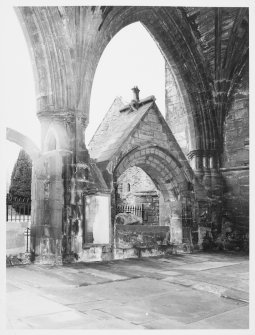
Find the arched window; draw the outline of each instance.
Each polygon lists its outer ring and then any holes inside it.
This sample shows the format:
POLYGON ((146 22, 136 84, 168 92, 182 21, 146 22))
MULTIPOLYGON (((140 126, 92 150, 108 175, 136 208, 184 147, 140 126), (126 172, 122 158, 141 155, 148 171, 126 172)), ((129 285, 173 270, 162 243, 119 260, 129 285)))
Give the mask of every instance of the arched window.
POLYGON ((127 192, 130 192, 131 190, 131 186, 129 182, 127 185, 127 192))

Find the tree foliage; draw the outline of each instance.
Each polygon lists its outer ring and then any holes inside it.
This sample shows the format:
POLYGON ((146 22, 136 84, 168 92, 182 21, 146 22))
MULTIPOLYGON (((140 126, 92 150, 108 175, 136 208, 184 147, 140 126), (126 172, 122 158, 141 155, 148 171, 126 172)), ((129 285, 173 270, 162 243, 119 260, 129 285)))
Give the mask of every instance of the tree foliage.
POLYGON ((27 153, 23 150, 21 150, 18 157, 13 169, 11 177, 11 183, 10 185, 9 194, 15 197, 20 197, 31 198, 31 184, 32 166, 32 162, 30 158, 27 153))

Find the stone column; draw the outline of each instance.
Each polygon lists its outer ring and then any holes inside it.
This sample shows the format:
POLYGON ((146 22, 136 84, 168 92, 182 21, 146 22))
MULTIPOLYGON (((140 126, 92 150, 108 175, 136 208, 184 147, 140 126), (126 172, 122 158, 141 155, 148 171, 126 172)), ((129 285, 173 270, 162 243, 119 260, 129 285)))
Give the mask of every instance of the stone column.
POLYGON ((59 152, 56 151, 52 152, 46 153, 34 162, 33 168, 32 189, 31 237, 31 250, 35 263, 48 264, 62 264, 62 222, 64 199, 64 190, 62 177, 63 161, 63 157, 70 153, 64 152, 59 152))
POLYGON ((188 155, 187 155, 190 161, 190 164, 198 180, 202 181, 203 175, 204 175, 203 166, 203 154, 202 150, 193 150, 188 153, 188 155))
POLYGON ((171 214, 170 205, 171 204, 169 201, 165 201, 165 200, 162 194, 160 192, 159 199, 159 225, 162 226, 170 226, 170 212, 171 214))
POLYGON ((210 193, 211 189, 211 178, 210 161, 210 152, 209 154, 206 150, 203 155, 203 172, 204 170, 203 179, 203 184, 207 192, 210 193))
POLYGON ((78 111, 70 112, 66 121, 66 126, 68 130, 68 135, 70 143, 71 157, 73 158, 65 161, 63 178, 65 199, 64 208, 63 231, 66 249, 63 249, 63 259, 66 261, 78 260, 83 250, 83 247, 86 241, 85 221, 86 217, 85 209, 86 205, 86 197, 87 195, 96 193, 96 188, 94 184, 94 180, 88 152, 85 145, 85 139, 86 117, 78 111))
POLYGON ((190 160, 191 167, 192 167, 197 178, 196 181, 196 189, 203 187, 206 192, 208 196, 220 195, 222 191, 222 182, 221 175, 219 171, 219 164, 218 153, 214 150, 194 150, 189 153, 188 156, 190 160))
POLYGON ((211 187, 212 195, 218 196, 216 197, 222 196, 223 188, 223 182, 221 173, 219 169, 219 159, 217 153, 215 153, 211 158, 210 162, 211 174, 211 187))
POLYGON ((60 264, 63 257, 76 257, 81 250, 84 238, 84 214, 83 193, 88 190, 93 193, 95 189, 93 182, 93 176, 90 171, 89 158, 84 141, 85 122, 79 113, 70 112, 52 113, 42 112, 38 113, 39 119, 41 123, 43 131, 43 138, 42 142, 43 152, 41 157, 34 163, 32 189, 32 201, 33 205, 32 214, 31 241, 31 247, 35 262, 51 264, 60 264), (49 148, 47 141, 53 136, 57 147, 49 148))
POLYGON ((171 242, 177 244, 182 244, 182 205, 181 201, 173 201, 170 203, 171 209, 170 228, 171 238, 171 242))
POLYGON ((111 196, 111 221, 113 226, 114 224, 115 217, 117 213, 118 198, 118 185, 116 177, 115 176, 112 183, 111 196))

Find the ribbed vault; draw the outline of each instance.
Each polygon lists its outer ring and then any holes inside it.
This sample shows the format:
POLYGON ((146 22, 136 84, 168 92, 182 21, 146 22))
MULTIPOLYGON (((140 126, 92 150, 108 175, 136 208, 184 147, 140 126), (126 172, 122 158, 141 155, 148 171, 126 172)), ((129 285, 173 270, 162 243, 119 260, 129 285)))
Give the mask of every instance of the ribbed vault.
POLYGON ((22 7, 18 8, 21 20, 24 24, 31 48, 35 68, 37 86, 38 112, 54 113, 58 112, 70 112, 81 113, 86 117, 88 123, 90 96, 94 74, 102 53, 110 40, 115 34, 128 24, 139 21, 146 27, 159 47, 171 68, 184 94, 188 97, 189 105, 192 110, 191 128, 195 130, 196 148, 202 151, 215 151, 221 152, 222 148, 223 125, 235 87, 239 82, 248 59, 248 8, 200 8, 160 7, 100 7, 22 7))

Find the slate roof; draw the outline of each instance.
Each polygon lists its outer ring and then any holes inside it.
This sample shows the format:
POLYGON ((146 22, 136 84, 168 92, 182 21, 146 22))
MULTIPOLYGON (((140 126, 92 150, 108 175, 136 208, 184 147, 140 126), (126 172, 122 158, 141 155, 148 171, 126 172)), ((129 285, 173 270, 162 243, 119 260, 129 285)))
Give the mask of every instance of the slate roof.
POLYGON ((89 148, 90 157, 98 162, 102 162, 110 160, 113 155, 115 154, 125 141, 131 132, 141 119, 154 103, 155 99, 153 96, 147 98, 140 101, 140 105, 138 109, 134 111, 129 104, 125 106, 121 98, 116 98, 114 102, 104 118, 90 142, 88 146, 89 148))

